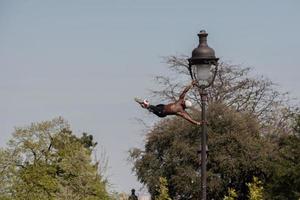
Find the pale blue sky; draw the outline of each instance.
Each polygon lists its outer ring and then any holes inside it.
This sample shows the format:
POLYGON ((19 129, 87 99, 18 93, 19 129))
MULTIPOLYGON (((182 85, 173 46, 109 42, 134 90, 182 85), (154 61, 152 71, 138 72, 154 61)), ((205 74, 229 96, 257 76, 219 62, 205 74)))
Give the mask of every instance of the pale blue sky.
POLYGON ((131 165, 127 163, 127 149, 136 146, 142 146, 144 139, 143 127, 133 119, 140 116, 150 123, 157 119, 137 107, 132 100, 134 96, 148 96, 147 89, 154 87, 153 76, 168 73, 161 57, 176 54, 189 54, 197 44, 197 33, 202 29, 206 29, 209 34, 209 44, 223 60, 253 68, 255 74, 264 75, 279 84, 282 90, 291 92, 293 96, 299 99, 300 95, 299 65, 300 39, 300 1, 296 0, 279 1, 274 0, 234 1, 208 1, 192 0, 188 1, 162 0, 102 0, 53 0, 49 1, 31 0, 0 0, 0 146, 4 146, 13 131, 13 127, 26 125, 32 122, 51 119, 58 116, 62 116, 69 121, 75 132, 86 131, 93 134, 106 150, 110 168, 107 173, 116 190, 129 192, 131 187, 141 187, 130 170, 131 165))

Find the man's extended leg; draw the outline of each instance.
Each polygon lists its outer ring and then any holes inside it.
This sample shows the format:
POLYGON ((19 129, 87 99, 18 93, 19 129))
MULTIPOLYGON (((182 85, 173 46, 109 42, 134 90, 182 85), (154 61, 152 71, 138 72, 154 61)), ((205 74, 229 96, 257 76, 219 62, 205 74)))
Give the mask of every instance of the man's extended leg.
POLYGON ((151 112, 158 116, 159 117, 166 117, 166 114, 164 112, 164 105, 162 104, 158 104, 160 105, 152 106, 154 105, 149 105, 147 109, 151 112))

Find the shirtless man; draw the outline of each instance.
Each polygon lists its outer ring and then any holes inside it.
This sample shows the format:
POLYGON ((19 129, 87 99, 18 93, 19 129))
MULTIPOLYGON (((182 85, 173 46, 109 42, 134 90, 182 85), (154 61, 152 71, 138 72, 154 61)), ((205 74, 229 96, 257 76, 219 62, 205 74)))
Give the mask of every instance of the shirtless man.
POLYGON ((147 100, 142 101, 136 98, 135 99, 136 102, 140 104, 142 108, 148 109, 149 111, 162 118, 167 116, 170 115, 176 115, 181 117, 196 125, 200 125, 201 123, 192 119, 192 117, 184 110, 192 106, 192 104, 189 100, 185 100, 185 96, 188 91, 197 83, 193 81, 191 84, 186 87, 180 95, 178 100, 172 103, 166 104, 167 105, 161 104, 159 104, 155 106, 150 104, 147 100))

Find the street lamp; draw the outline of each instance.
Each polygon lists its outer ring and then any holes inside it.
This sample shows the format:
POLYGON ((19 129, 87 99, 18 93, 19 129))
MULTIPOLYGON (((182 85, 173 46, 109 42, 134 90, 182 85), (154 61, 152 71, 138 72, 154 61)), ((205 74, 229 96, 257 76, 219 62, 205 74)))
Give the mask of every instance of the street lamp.
POLYGON ((201 165, 201 200, 206 200, 207 180, 207 171, 206 167, 207 161, 207 122, 206 115, 207 93, 205 89, 209 87, 213 84, 217 72, 218 66, 218 62, 219 58, 216 58, 214 50, 207 45, 207 38, 208 34, 203 30, 198 34, 199 38, 199 43, 198 47, 194 49, 192 53, 192 57, 188 59, 189 65, 189 70, 192 80, 196 80, 198 84, 196 84, 199 89, 199 93, 201 98, 201 112, 202 110, 201 117, 202 124, 201 131, 201 153, 199 153, 201 165))

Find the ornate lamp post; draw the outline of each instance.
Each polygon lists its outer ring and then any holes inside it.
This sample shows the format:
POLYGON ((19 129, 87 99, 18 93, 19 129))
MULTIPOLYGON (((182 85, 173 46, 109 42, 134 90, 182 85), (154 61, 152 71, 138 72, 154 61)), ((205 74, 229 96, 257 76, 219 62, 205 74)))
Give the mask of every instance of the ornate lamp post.
POLYGON ((194 49, 192 53, 192 57, 188 59, 189 65, 189 69, 192 80, 197 80, 197 87, 199 88, 199 92, 201 99, 201 111, 202 109, 201 118, 202 123, 201 132, 201 144, 199 156, 200 156, 201 168, 201 200, 206 200, 207 180, 207 167, 206 169, 207 161, 207 122, 206 115, 207 93, 205 89, 209 87, 213 84, 217 72, 218 66, 218 58, 216 58, 214 50, 207 45, 207 38, 208 34, 203 30, 198 34, 199 38, 199 43, 198 47, 194 49))

